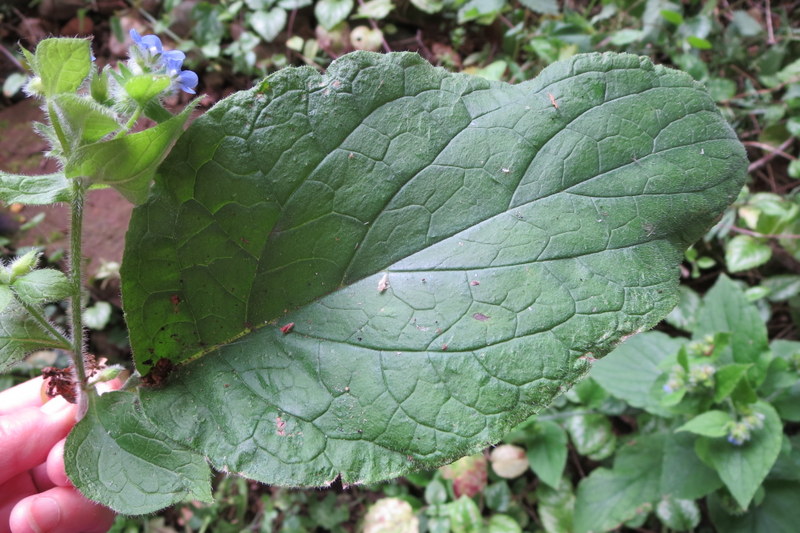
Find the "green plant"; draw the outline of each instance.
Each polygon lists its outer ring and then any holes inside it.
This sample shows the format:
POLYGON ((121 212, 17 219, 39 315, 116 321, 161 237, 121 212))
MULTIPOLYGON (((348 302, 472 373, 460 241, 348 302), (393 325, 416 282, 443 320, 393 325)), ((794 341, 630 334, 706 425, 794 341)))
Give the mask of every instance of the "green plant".
MULTIPOLYGON (((218 104, 180 135, 189 108, 173 118, 157 102, 169 86, 187 88, 190 76, 148 35, 134 47, 134 64, 151 69, 141 74, 132 66, 93 74, 89 93, 74 94, 91 70, 86 40, 45 40, 29 58, 49 110, 54 153, 65 160, 65 173, 36 179, 4 174, 4 200, 22 202, 71 201, 75 213, 70 277, 33 269, 34 257, 24 257, 5 269, 8 307, 0 319, 9 331, 35 331, 36 337, 12 333, 3 363, 11 364, 37 343, 56 343, 75 354, 76 392, 86 411, 66 442, 65 459, 69 476, 84 494, 124 513, 146 513, 188 497, 210 499, 209 465, 269 483, 292 485, 369 482, 448 462, 497 440, 521 420, 548 404, 625 336, 655 325, 677 300, 677 269, 685 250, 735 197, 744 179, 744 151, 704 90, 686 75, 632 55, 581 55, 545 69, 535 80, 514 86, 436 69, 413 54, 351 54, 333 63, 324 77, 311 68, 287 69, 218 104), (45 275, 57 277, 72 299, 72 331, 83 331, 80 299, 80 201, 88 185, 109 184, 139 205, 131 221, 121 273, 125 310, 138 374, 121 391, 95 396, 83 356, 82 335, 67 336, 44 321, 36 305, 63 294, 28 300, 21 279, 45 275), (127 133, 138 117, 149 113, 161 123, 140 133, 127 133), (127 106, 108 106, 109 94, 122 96, 127 106), (105 92, 103 79, 123 92, 105 92), (128 112, 121 127, 114 112, 128 112)), ((474 507, 460 502, 454 521, 474 515, 474 507)))

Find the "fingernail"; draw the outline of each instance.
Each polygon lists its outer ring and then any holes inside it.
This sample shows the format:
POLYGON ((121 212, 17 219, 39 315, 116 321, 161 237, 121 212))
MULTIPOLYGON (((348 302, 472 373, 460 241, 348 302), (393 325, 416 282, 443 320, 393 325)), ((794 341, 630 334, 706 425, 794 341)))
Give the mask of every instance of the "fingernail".
POLYGON ((54 529, 60 523, 60 507, 54 499, 47 497, 39 497, 34 500, 30 507, 30 515, 28 518, 28 524, 36 533, 45 533, 54 529))
POLYGON ((41 411, 47 414, 54 414, 63 410, 68 407, 72 405, 68 402, 61 396, 57 396, 46 403, 41 407, 41 411))

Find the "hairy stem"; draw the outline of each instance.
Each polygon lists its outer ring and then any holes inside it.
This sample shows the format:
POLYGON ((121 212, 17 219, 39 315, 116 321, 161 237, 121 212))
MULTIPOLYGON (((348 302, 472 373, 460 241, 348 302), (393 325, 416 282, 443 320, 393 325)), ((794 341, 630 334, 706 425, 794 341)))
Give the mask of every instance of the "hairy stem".
POLYGON ((86 386, 86 373, 84 355, 84 335, 82 317, 82 255, 81 251, 82 245, 82 229, 85 188, 81 181, 77 178, 73 183, 71 214, 69 274, 71 287, 70 318, 72 337, 72 346, 73 360, 80 389, 84 390, 86 386))
POLYGON ((114 137, 115 139, 120 137, 126 134, 136 123, 141 115, 142 111, 142 107, 137 107, 133 114, 124 126, 118 131, 114 137))
POLYGON ((67 155, 70 153, 70 145, 62 127, 61 126, 59 118, 51 101, 48 100, 47 108, 49 120, 58 139, 64 154, 67 155))

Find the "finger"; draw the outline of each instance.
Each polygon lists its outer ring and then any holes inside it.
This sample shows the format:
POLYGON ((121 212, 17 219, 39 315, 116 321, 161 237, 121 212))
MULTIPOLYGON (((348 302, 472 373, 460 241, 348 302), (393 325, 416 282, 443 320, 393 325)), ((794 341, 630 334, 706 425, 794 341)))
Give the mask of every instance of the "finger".
POLYGON ((37 492, 43 492, 57 485, 50 479, 47 468, 46 462, 32 468, 29 472, 34 484, 37 488, 37 492))
POLYGON ((0 486, 0 533, 7 533, 10 531, 9 526, 9 520, 11 512, 18 502, 22 499, 38 492, 28 472, 23 472, 0 486))
POLYGON ((44 462, 54 444, 65 437, 75 422, 76 406, 69 403, 59 396, 50 401, 40 408, 30 407, 24 408, 13 414, 0 417, 0 485, 9 479, 44 462))
POLYGON ((43 402, 41 394, 41 390, 44 379, 40 376, 0 392, 0 415, 6 415, 25 407, 36 407, 41 406, 43 402))
POLYGON ((25 498, 14 507, 9 520, 10 528, 13 533, 104 533, 109 529, 114 521, 115 515, 113 511, 88 500, 81 495, 74 489, 62 487, 56 487, 43 493, 25 498))
POLYGON ((53 485, 64 487, 71 487, 72 485, 65 471, 63 452, 66 439, 63 439, 55 444, 49 452, 46 464, 47 476, 53 485))

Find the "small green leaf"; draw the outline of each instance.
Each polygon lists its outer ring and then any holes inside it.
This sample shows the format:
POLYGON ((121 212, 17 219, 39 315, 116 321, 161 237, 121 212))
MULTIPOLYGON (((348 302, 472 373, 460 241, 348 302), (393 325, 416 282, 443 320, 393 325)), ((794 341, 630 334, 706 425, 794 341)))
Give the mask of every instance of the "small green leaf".
POLYGON ((184 125, 194 107, 191 103, 178 115, 149 129, 107 141, 103 141, 81 147, 75 152, 66 165, 65 171, 67 178, 85 178, 90 184, 104 184, 112 186, 133 203, 141 203, 146 198, 152 178, 158 166, 166 156, 176 139, 182 134, 184 125))
POLYGON ((107 135, 120 128, 117 118, 111 110, 99 104, 91 98, 80 96, 72 93, 58 95, 53 99, 57 112, 62 119, 61 123, 71 142, 73 147, 95 142, 107 135))
POLYGON ((71 185, 63 173, 58 173, 32 176, 16 174, 10 174, 0 171, 0 201, 8 204, 13 203, 18 203, 30 205, 41 205, 69 201, 71 197, 71 185))
POLYGON ((711 42, 703 38, 695 36, 691 36, 687 38, 687 42, 693 47, 698 49, 707 50, 714 48, 711 42))
POLYGON ((660 395, 653 394, 656 383, 663 373, 660 367, 661 362, 678 351, 683 343, 683 339, 670 337, 663 333, 654 331, 637 335, 628 339, 603 359, 595 362, 589 375, 611 394, 635 407, 641 408, 655 414, 666 414, 659 401, 660 395))
POLYGON ((422 11, 429 14, 433 14, 437 13, 441 11, 444 5, 444 0, 411 0, 411 3, 416 7, 422 11))
POLYGON ((574 415, 566 420, 565 426, 577 451, 582 455, 593 456, 593 460, 600 460, 609 456, 613 453, 616 440, 616 436, 607 417, 601 414, 590 413, 592 414, 574 415))
POLYGON ((795 137, 800 137, 800 116, 793 116, 788 119, 786 123, 786 127, 790 134, 795 137))
POLYGON ((287 19, 287 15, 286 10, 277 7, 267 11, 255 11, 248 19, 250 27, 267 42, 272 42, 285 27, 287 19))
POLYGON ((484 500, 488 508, 497 512, 503 512, 507 511, 512 500, 512 494, 509 488, 508 484, 504 479, 487 486, 483 493, 484 500))
POLYGON ((487 533, 522 533, 522 529, 517 521, 510 516, 502 514, 495 514, 490 517, 488 524, 487 533))
POLYGON ((707 80, 706 85, 710 94, 715 101, 720 102, 729 100, 735 96, 737 87, 735 81, 725 78, 713 77, 707 80))
POLYGON ((669 528, 678 531, 687 531, 692 530, 698 526, 700 522, 701 515, 699 507, 693 500, 677 499, 666 496, 661 499, 656 508, 656 515, 662 523, 669 528))
POLYGON ((353 8, 354 4, 353 0, 318 0, 314 7, 314 14, 320 24, 327 30, 332 30, 338 24, 347 18, 353 8))
POLYGON ((537 510, 546 533, 560 533, 573 531, 573 518, 575 514, 575 504, 576 498, 570 483, 566 478, 562 478, 556 488, 551 488, 545 485, 539 485, 535 492, 538 503, 537 510))
POLYGON ((89 328, 95 330, 101 330, 105 328, 111 316, 112 310, 112 306, 108 302, 98 301, 92 306, 85 309, 83 319, 84 317, 84 325, 89 328))
POLYGON ((59 339, 55 338, 21 306, 12 302, 0 314, 0 372, 3 372, 12 365, 22 360, 29 353, 36 350, 49 349, 55 349, 70 350, 71 346, 59 339))
POLYGON ((137 102, 140 107, 144 107, 169 87, 171 83, 170 77, 166 75, 146 74, 142 74, 125 79, 123 88, 130 98, 137 102))
POLYGON ((761 502, 743 514, 739 513, 735 514, 729 513, 721 503, 721 498, 715 495, 708 499, 708 507, 711 520, 717 531, 728 533, 792 533, 796 531, 800 520, 800 505, 798 505, 798 494, 800 494, 800 483, 793 481, 766 481, 764 485, 765 496, 761 502))
POLYGON ((677 26, 683 24, 684 20, 683 16, 680 12, 669 10, 662 10, 660 13, 663 18, 667 21, 677 26))
POLYGON ((730 395, 738 385, 739 381, 744 378, 751 365, 747 364, 729 364, 718 369, 714 376, 715 387, 714 402, 719 403, 730 395))
POLYGON ((791 161, 789 165, 788 172, 791 177, 796 179, 800 179, 800 160, 795 160, 791 161))
POLYGON ((568 450, 567 445, 567 434, 559 425, 551 421, 538 421, 535 426, 530 438, 526 441, 527 455, 531 468, 542 482, 554 488, 558 487, 566 463, 568 450))
POLYGON ((689 287, 681 285, 679 289, 680 293, 680 299, 678 304, 665 319, 669 324, 676 328, 689 332, 693 331, 697 322, 697 314, 701 306, 702 301, 699 295, 689 287))
POLYGON ((610 43, 616 46, 625 46, 640 40, 644 37, 645 33, 641 30, 627 29, 623 29, 617 31, 611 35, 610 43))
POLYGON ((699 339, 707 335, 714 335, 720 332, 731 332, 730 343, 720 356, 718 363, 727 363, 754 364, 748 374, 756 386, 762 381, 768 361, 763 360, 763 354, 768 351, 768 343, 766 327, 756 307, 748 301, 741 288, 723 274, 703 298, 703 305, 698 315, 698 324, 694 335, 699 339))
POLYGON ((426 503, 430 505, 444 504, 447 500, 447 489, 443 482, 439 479, 435 478, 426 486, 424 495, 426 503))
POLYGON ((391 0, 370 0, 360 5, 357 11, 359 17, 371 18, 373 19, 380 20, 386 17, 395 7, 391 0))
POLYGON ((8 306, 13 302, 14 296, 9 286, 5 285, 0 285, 0 313, 3 313, 8 306))
POLYGON ((41 79, 44 94, 49 97, 64 93, 75 93, 89 74, 91 66, 91 58, 90 43, 87 39, 69 38, 51 38, 40 41, 36 48, 35 57, 34 71, 41 79))
POLYGON ((614 470, 610 470, 602 467, 596 469, 579 483, 575 505, 575 530, 579 533, 586 533, 592 531, 609 531, 630 520, 636 519, 641 513, 648 513, 652 505, 660 496, 659 484, 661 475, 662 445, 659 436, 639 437, 634 444, 620 450, 616 457, 614 470))
POLYGON ((128 392, 111 392, 90 400, 89 410, 68 436, 64 451, 64 460, 67 473, 74 485, 88 498, 101 503, 120 513, 134 515, 150 513, 186 499, 194 499, 206 502, 212 502, 209 467, 203 457, 187 450, 156 429, 142 414, 135 394, 128 392))
POLYGON ((689 421, 678 428, 676 431, 685 431, 704 436, 713 438, 726 436, 728 429, 728 425, 734 420, 728 412, 713 410, 701 414, 693 418, 689 421))
POLYGON ((532 11, 538 13, 548 15, 555 15, 560 12, 558 2, 555 0, 520 0, 520 3, 532 11))
POLYGON ((769 245, 760 240, 748 235, 737 235, 726 244, 726 254, 725 252, 726 263, 730 272, 737 272, 754 268, 765 264, 772 257, 772 250, 769 245))
POLYGON ((783 420, 794 422, 800 422, 800 381, 791 387, 781 392, 771 399, 771 403, 783 420))
POLYGON ((752 430, 751 439, 738 446, 721 439, 699 438, 696 444, 698 455, 709 462, 716 470, 730 492, 742 508, 747 508, 753 496, 772 467, 780 452, 783 429, 780 419, 772 406, 764 402, 758 402, 753 409, 764 416, 764 427, 752 430))
POLYGON ((474 533, 482 531, 483 524, 480 510, 473 499, 465 496, 463 496, 448 506, 451 528, 451 533, 474 533))
POLYGON ((70 283, 67 278, 62 272, 52 269, 40 269, 31 271, 31 272, 17 279, 13 284, 13 290, 20 299, 32 305, 39 305, 50 302, 56 302, 68 297, 71 291, 70 283))
POLYGON ((741 36, 748 37, 753 37, 762 33, 763 29, 760 23, 751 16, 747 11, 741 10, 734 10, 732 14, 731 24, 741 36))
POLYGON ((700 460, 695 451, 695 444, 698 438, 696 435, 686 432, 665 435, 661 471, 660 494, 669 495, 676 498, 692 500, 701 498, 723 486, 722 482, 716 472, 700 460))
POLYGON ((490 24, 506 4, 505 0, 468 0, 465 4, 459 8, 457 21, 460 24, 471 21, 475 21, 479 24, 490 24))

